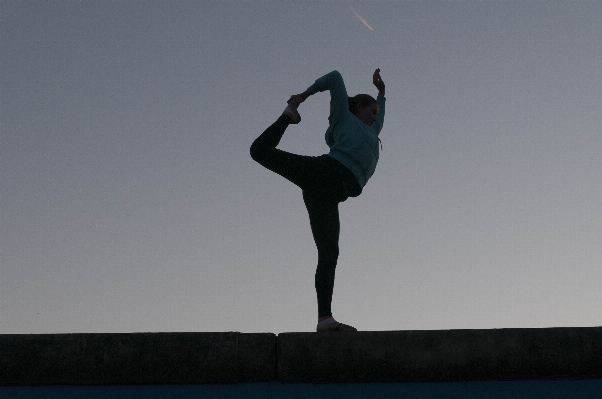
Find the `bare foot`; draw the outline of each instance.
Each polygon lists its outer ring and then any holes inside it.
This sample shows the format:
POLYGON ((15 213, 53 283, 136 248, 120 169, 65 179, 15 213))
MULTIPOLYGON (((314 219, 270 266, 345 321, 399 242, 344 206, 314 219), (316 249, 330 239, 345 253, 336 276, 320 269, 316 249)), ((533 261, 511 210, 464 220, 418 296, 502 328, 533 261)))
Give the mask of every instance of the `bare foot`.
POLYGON ((285 109, 283 112, 283 115, 288 115, 291 119, 291 124, 297 124, 301 121, 301 117, 297 109, 299 105, 298 103, 290 103, 285 109))

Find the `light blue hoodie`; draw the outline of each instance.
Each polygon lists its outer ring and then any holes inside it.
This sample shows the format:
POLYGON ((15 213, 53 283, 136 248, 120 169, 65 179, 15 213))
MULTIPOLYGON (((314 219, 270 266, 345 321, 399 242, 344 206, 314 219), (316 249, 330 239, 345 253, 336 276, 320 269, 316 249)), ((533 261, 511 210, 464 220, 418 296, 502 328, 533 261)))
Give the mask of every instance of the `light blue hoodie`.
POLYGON ((364 121, 358 118, 349 110, 348 95, 341 74, 335 70, 319 78, 306 90, 309 95, 329 90, 331 97, 330 105, 329 126, 325 135, 326 142, 330 148, 328 155, 339 161, 354 174, 359 185, 362 189, 374 172, 379 158, 378 136, 382 128, 385 114, 385 97, 381 96, 376 97, 379 107, 378 119, 369 127, 364 121))

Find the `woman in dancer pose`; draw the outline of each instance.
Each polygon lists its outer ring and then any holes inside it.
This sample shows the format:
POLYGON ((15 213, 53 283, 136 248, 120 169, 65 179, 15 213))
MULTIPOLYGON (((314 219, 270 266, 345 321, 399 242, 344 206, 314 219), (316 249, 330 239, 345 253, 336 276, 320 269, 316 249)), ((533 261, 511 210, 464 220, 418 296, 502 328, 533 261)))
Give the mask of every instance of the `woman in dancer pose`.
POLYGON ((318 78, 305 92, 291 96, 282 115, 253 142, 250 149, 251 157, 263 166, 287 179, 302 189, 303 199, 309 215, 311 229, 318 252, 318 263, 315 275, 315 284, 318 306, 318 321, 316 332, 357 330, 353 327, 337 322, 332 315, 331 306, 337 260, 339 253, 338 245, 340 229, 338 205, 349 197, 358 197, 366 183, 373 174, 379 158, 378 137, 383 125, 385 110, 385 85, 380 75, 380 69, 376 69, 373 75, 373 83, 378 90, 377 99, 365 94, 348 97, 343 78, 337 70, 318 78), (302 120, 297 107, 310 96, 326 90, 331 92, 329 126, 325 134, 326 142, 330 149, 329 153, 318 157, 297 155, 276 148, 289 124, 297 124, 302 120))

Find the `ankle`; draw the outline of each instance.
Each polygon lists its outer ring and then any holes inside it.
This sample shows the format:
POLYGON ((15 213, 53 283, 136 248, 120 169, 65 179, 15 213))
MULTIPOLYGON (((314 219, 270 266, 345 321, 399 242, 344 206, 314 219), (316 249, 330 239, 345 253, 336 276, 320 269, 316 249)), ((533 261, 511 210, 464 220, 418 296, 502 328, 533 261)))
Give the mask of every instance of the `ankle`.
POLYGON ((301 117, 298 112, 297 110, 297 106, 294 106, 288 105, 285 109, 282 114, 282 116, 286 116, 290 119, 289 123, 292 124, 297 124, 301 121, 301 117))

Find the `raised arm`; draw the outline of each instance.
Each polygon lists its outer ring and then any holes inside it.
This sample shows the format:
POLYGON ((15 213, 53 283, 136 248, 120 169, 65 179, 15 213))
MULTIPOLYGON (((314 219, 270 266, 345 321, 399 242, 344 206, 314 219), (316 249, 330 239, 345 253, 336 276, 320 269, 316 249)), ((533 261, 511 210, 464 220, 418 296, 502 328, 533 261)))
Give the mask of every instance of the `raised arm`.
POLYGON ((376 100, 379 106, 379 111, 376 122, 372 126, 378 136, 383 126, 385 114, 385 104, 386 100, 384 96, 385 96, 385 85, 380 75, 380 69, 376 69, 373 75, 373 83, 378 90, 378 96, 376 100))
POLYGON ((385 85, 380 75, 380 68, 376 69, 373 75, 373 83, 378 90, 378 96, 380 96, 384 97, 385 95, 385 85))
POLYGON ((317 79, 305 92, 291 96, 287 103, 295 103, 299 104, 306 100, 309 96, 321 91, 330 90, 331 99, 330 104, 330 114, 329 119, 330 125, 333 125, 347 114, 349 109, 348 101, 348 97, 342 76, 339 72, 335 70, 317 79))

